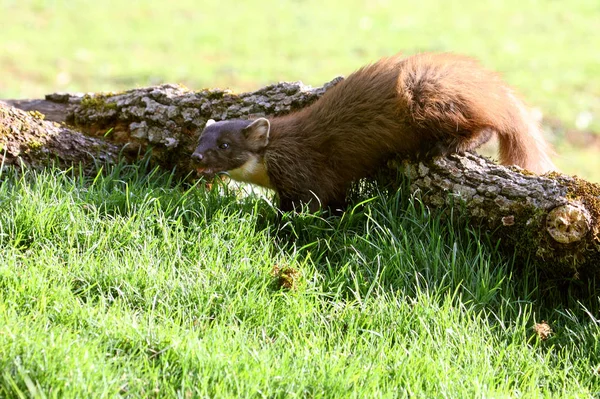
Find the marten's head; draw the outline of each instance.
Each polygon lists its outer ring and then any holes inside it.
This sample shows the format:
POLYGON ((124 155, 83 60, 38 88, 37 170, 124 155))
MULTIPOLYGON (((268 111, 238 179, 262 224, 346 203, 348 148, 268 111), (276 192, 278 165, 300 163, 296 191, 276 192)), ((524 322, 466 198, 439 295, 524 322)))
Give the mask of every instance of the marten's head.
POLYGON ((264 118, 260 118, 253 121, 243 120, 232 120, 217 122, 209 120, 199 139, 198 145, 191 158, 197 165, 198 172, 207 177, 211 177, 220 172, 227 172, 243 168, 247 165, 252 165, 262 158, 263 152, 269 141, 270 122, 264 118))

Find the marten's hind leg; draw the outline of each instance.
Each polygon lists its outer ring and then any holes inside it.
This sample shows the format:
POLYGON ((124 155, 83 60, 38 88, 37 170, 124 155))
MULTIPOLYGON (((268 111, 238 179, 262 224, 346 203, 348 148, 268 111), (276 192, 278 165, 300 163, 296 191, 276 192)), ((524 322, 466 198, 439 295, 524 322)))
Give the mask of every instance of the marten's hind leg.
POLYGON ((495 132, 493 129, 488 128, 484 128, 473 134, 465 136, 448 136, 444 139, 436 140, 435 144, 431 147, 424 149, 424 152, 427 157, 443 156, 455 153, 462 154, 469 151, 473 151, 489 141, 495 132))
POLYGON ((498 98, 505 95, 505 90, 499 82, 495 82, 492 76, 482 78, 478 72, 481 68, 474 68, 474 64, 467 60, 449 58, 452 63, 426 58, 416 58, 399 72, 398 91, 401 108, 407 110, 406 120, 409 124, 412 132, 418 136, 421 153, 431 155, 442 155, 472 150, 489 140, 494 131, 501 131, 506 115, 502 102, 498 98))

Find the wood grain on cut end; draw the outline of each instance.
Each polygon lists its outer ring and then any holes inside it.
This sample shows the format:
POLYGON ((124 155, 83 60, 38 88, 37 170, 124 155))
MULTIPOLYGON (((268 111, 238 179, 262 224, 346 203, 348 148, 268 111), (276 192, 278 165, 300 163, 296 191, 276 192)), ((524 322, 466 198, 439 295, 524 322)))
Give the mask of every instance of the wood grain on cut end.
POLYGON ((553 209, 549 212, 546 218, 547 231, 554 240, 563 244, 567 244, 582 240, 590 230, 590 214, 582 207, 571 204, 567 204, 553 209))

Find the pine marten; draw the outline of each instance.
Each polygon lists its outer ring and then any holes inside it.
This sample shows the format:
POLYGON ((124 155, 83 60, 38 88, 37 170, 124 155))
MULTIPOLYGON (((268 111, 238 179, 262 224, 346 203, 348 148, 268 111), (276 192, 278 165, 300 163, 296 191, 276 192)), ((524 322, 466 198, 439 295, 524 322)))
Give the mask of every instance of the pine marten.
POLYGON ((425 53, 404 58, 400 56, 385 58, 361 68, 327 91, 318 101, 303 109, 285 116, 247 120, 209 121, 200 137, 198 145, 192 156, 199 172, 208 177, 223 171, 235 180, 252 183, 275 190, 279 198, 280 210, 292 210, 307 203, 311 212, 326 206, 339 206, 344 203, 347 190, 352 182, 370 175, 396 154, 410 158, 420 154, 441 155, 472 150, 489 140, 494 132, 499 140, 500 163, 517 165, 534 172, 541 173, 556 169, 548 155, 548 147, 538 126, 522 102, 496 74, 483 68, 473 59, 458 55, 425 53))

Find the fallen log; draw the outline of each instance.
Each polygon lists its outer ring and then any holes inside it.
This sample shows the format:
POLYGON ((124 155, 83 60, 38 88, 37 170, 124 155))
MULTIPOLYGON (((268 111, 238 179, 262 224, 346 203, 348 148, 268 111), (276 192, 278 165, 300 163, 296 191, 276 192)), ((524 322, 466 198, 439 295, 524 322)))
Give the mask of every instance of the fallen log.
POLYGON ((539 176, 516 167, 508 167, 496 164, 484 157, 468 153, 463 155, 452 155, 448 157, 439 157, 425 163, 418 163, 407 161, 395 162, 395 167, 410 180, 410 189, 429 208, 447 208, 466 217, 472 225, 485 228, 498 240, 505 251, 534 262, 545 275, 552 278, 559 276, 576 279, 595 275, 600 277, 600 186, 578 178, 555 173, 539 176))
POLYGON ((210 89, 194 92, 177 85, 166 85, 132 90, 120 93, 106 93, 74 94, 58 93, 47 95, 44 100, 4 100, 5 105, 17 107, 26 111, 44 114, 46 120, 62 123, 85 134, 122 147, 125 155, 131 159, 151 151, 153 160, 165 168, 174 169, 185 176, 191 169, 190 156, 196 145, 198 135, 208 119, 220 120, 234 118, 245 118, 284 114, 311 104, 331 86, 342 80, 337 78, 322 87, 316 88, 305 86, 300 82, 275 84, 251 93, 235 94, 228 90, 210 89))
POLYGON ((77 165, 90 169, 96 164, 115 162, 119 159, 120 146, 95 137, 88 136, 58 123, 44 120, 44 115, 37 111, 26 112, 19 109, 4 105, 0 101, 0 164, 4 166, 17 165, 35 168, 41 168, 52 164, 66 168, 77 165))
MULTIPOLYGON (((159 165, 186 175, 194 170, 189 157, 196 144, 199 133, 208 119, 248 118, 284 114, 311 104, 330 87, 342 79, 337 78, 322 87, 312 89, 299 83, 278 83, 251 93, 237 94, 215 88, 194 92, 180 86, 168 85, 131 90, 122 93, 82 94, 52 94, 41 100, 7 100, 3 106, 0 102, 0 152, 3 164, 21 164, 38 167, 51 161, 66 166, 74 163, 115 162, 120 156, 132 161, 148 152, 159 165)), ((545 176, 538 176, 518 168, 501 166, 485 158, 471 154, 442 157, 420 162, 409 160, 391 161, 390 166, 409 178, 411 190, 430 208, 449 207, 455 212, 463 212, 474 225, 482 226, 498 239, 505 250, 533 261, 546 275, 564 278, 581 278, 600 275, 600 186, 580 179, 555 173, 545 176)))

